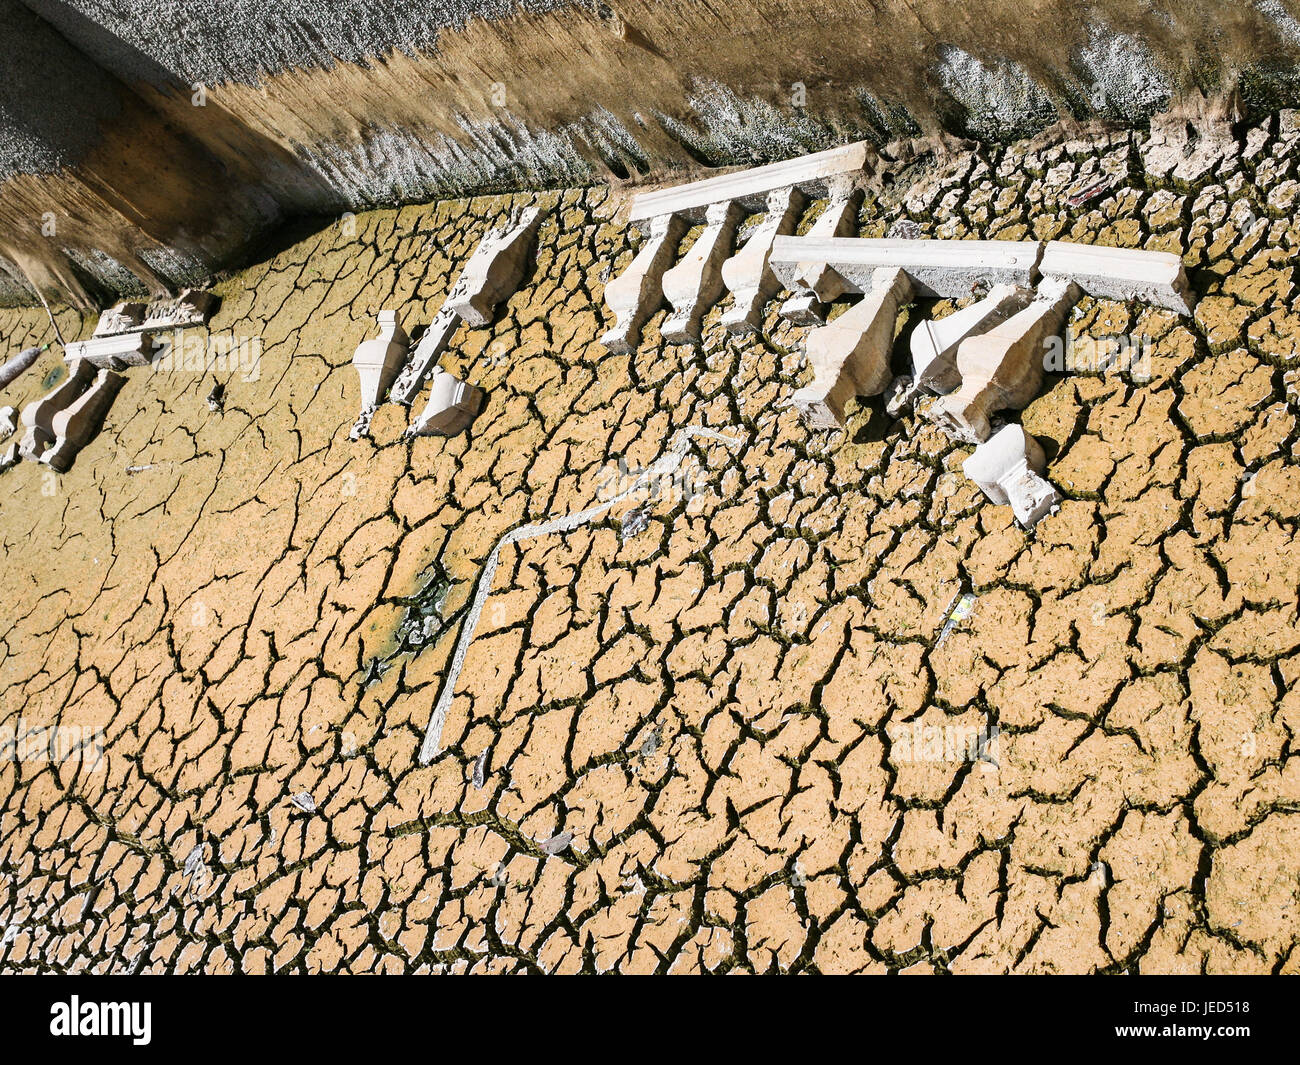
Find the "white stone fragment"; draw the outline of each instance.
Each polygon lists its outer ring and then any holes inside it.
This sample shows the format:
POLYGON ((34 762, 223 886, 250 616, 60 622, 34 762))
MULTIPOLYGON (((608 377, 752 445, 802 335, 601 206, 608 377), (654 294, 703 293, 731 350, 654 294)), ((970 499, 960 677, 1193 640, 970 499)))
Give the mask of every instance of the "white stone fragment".
POLYGON ((962 385, 929 408, 928 416, 953 437, 969 443, 983 443, 990 435, 990 418, 996 410, 1022 408, 1034 398, 1042 385, 1044 342, 1059 331, 1066 314, 1080 296, 1079 288, 1071 282, 1055 279, 1042 283, 1034 302, 986 333, 965 338, 958 347, 956 362, 962 385))
POLYGON ((601 337, 601 343, 613 352, 626 352, 636 349, 644 323, 663 304, 662 277, 674 260, 677 249, 688 228, 688 222, 680 215, 666 214, 650 220, 648 238, 624 272, 607 283, 604 294, 606 304, 615 316, 615 325, 601 337))
POLYGON ((980 487, 990 501, 998 505, 1010 504, 1016 518, 1024 528, 1030 528, 1059 505, 1061 498, 1058 491, 1042 476, 1046 462, 1041 445, 1019 425, 1009 423, 979 445, 963 464, 964 473, 980 487))
POLYGON ((16 431, 19 423, 19 413, 16 408, 9 406, 0 407, 0 436, 6 437, 16 431))
POLYGON ((429 400, 422 414, 406 431, 406 436, 435 435, 454 435, 467 428, 482 407, 484 395, 481 389, 461 381, 440 367, 434 374, 429 400))
POLYGON ((856 395, 875 395, 883 392, 890 382, 890 356, 898 310, 912 298, 912 287, 907 274, 899 268, 876 270, 870 293, 839 317, 809 332, 805 343, 806 359, 813 371, 813 383, 794 392, 792 400, 806 424, 813 428, 829 428, 843 425, 845 404, 856 395))
MULTIPOLYGON (((814 325, 825 322, 828 303, 840 294, 838 276, 823 263, 813 263, 798 277, 800 291, 786 300, 779 313, 781 317, 797 324, 814 325)), ((842 183, 833 190, 829 204, 805 235, 813 239, 840 237, 852 237, 856 231, 861 192, 842 183)))
POLYGON ((661 326, 661 334, 668 342, 698 344, 700 340, 700 323, 707 309, 720 298, 724 291, 722 268, 732 251, 736 229, 744 213, 737 204, 728 202, 711 205, 706 216, 707 224, 682 260, 662 275, 662 294, 674 310, 661 326))
POLYGON ((825 189, 831 181, 863 172, 873 151, 865 141, 792 159, 638 195, 631 205, 630 222, 637 223, 667 214, 680 214, 698 218, 711 204, 734 201, 749 207, 759 207, 773 190, 795 187, 809 193, 825 189))
POLYGON ((458 279, 444 306, 471 325, 482 326, 490 323, 497 305, 517 289, 526 267, 528 254, 544 213, 540 208, 532 207, 524 210, 510 220, 506 227, 493 229, 481 241, 458 279))
POLYGON ((40 460, 60 472, 68 470, 81 450, 97 435, 103 424, 104 419, 117 394, 125 382, 125 378, 109 369, 100 369, 89 387, 71 404, 55 413, 51 419, 51 429, 54 440, 53 445, 41 455, 40 460))
POLYGON ((914 381, 917 386, 938 395, 945 395, 959 386, 960 379, 955 360, 958 344, 968 336, 991 328, 1025 306, 1033 298, 1030 290, 1012 285, 997 285, 992 288, 984 298, 942 319, 922 321, 913 332, 910 343, 914 381))
POLYGON ((424 383, 437 367, 437 361, 448 345, 461 320, 455 311, 444 306, 438 313, 425 331, 410 357, 398 376, 391 390, 391 398, 396 402, 408 405, 414 401, 424 383))
POLYGON ((206 323, 214 311, 218 301, 214 294, 204 291, 184 289, 177 297, 152 301, 145 308, 141 327, 145 329, 167 329, 201 325, 206 323))
POLYGON ((149 365, 155 352, 156 333, 151 330, 141 330, 133 332, 93 337, 87 340, 71 342, 66 345, 64 356, 67 361, 85 360, 98 367, 110 369, 122 369, 129 366, 149 365))
POLYGON ((138 329, 143 325, 147 305, 143 302, 123 301, 104 311, 100 314, 94 334, 95 337, 114 335, 138 329))
POLYGON ((86 390, 96 373, 95 367, 88 360, 78 359, 69 364, 67 378, 43 397, 30 403, 24 408, 21 418, 24 434, 18 446, 18 453, 22 458, 32 461, 38 461, 44 451, 54 440, 53 419, 56 414, 70 405, 86 390))
POLYGON ((733 335, 754 332, 761 323, 763 306, 783 285, 768 264, 774 240, 793 231, 797 224, 805 202, 804 194, 794 187, 769 192, 766 203, 767 215, 750 235, 741 249, 722 265, 722 279, 733 296, 732 305, 723 313, 722 323, 733 335))
POLYGON ((994 286, 1004 284, 1031 286, 1036 278, 1036 268, 1042 249, 1042 242, 859 238, 778 236, 773 243, 769 264, 784 285, 793 291, 803 287, 802 279, 812 264, 823 264, 837 275, 843 292, 862 292, 870 289, 872 273, 879 268, 901 268, 907 272, 919 297, 968 298, 978 285, 994 286))
POLYGON ((1192 314, 1195 302, 1181 259, 1174 254, 1156 251, 1113 248, 1052 240, 1045 245, 1039 269, 1044 278, 1058 277, 1073 281, 1086 293, 1095 297, 1122 300, 1140 300, 1184 314, 1192 314))
POLYGON ((360 379, 361 407, 363 411, 376 407, 397 375, 408 350, 409 340, 403 328, 400 312, 393 310, 382 310, 377 317, 380 336, 362 342, 355 351, 352 361, 360 379))

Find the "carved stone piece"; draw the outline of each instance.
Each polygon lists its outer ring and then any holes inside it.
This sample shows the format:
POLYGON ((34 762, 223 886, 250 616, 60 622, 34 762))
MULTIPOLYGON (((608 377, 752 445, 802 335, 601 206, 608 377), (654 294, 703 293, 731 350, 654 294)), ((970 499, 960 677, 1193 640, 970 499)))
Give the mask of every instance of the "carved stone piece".
POLYGON ((54 414, 51 424, 55 444, 41 455, 41 460, 60 472, 68 470, 81 450, 98 434, 105 417, 117 394, 125 382, 125 378, 109 369, 100 369, 89 387, 70 405, 54 414))
POLYGON ((601 343, 612 352, 633 351, 639 343, 643 325, 663 304, 662 277, 672 263, 678 247, 688 228, 686 220, 679 215, 665 214, 650 220, 648 238, 624 272, 607 283, 604 294, 606 304, 615 316, 615 325, 601 337, 601 343))
POLYGON ((635 224, 670 213, 699 218, 710 205, 721 202, 736 202, 746 207, 759 208, 772 190, 795 188, 811 193, 821 192, 831 184, 863 174, 875 152, 866 142, 862 141, 804 156, 638 195, 630 207, 630 221, 635 224))
POLYGON ((875 395, 884 391, 890 382, 890 356, 898 310, 912 298, 912 286, 906 273, 900 269, 881 269, 876 272, 871 291, 857 304, 830 322, 809 332, 805 344, 807 360, 814 373, 812 384, 794 392, 793 401, 807 425, 813 428, 829 428, 843 425, 845 404, 856 395, 875 395))
POLYGON ((1195 301, 1181 259, 1176 255, 1164 252, 1085 245, 1062 241, 1051 241, 1045 245, 1039 269, 1044 278, 1060 278, 1073 281, 1089 296, 1125 301, 1137 299, 1184 314, 1192 314, 1195 301))
MULTIPOLYGON (((824 323, 827 312, 827 304, 842 294, 838 275, 823 263, 813 263, 796 278, 801 289, 786 300, 779 312, 782 318, 804 326, 824 323)), ((834 189, 829 204, 805 235, 814 239, 837 237, 852 237, 856 231, 861 192, 843 183, 834 189)))
POLYGON ((96 373, 95 366, 83 359, 69 363, 67 378, 44 396, 24 407, 21 418, 24 434, 18 446, 20 456, 30 461, 38 461, 46 448, 54 441, 53 418, 57 413, 70 405, 86 390, 96 373))
POLYGON ((149 329, 180 328, 205 324, 216 308, 218 300, 214 294, 206 291, 185 289, 175 298, 156 300, 149 303, 145 309, 141 328, 149 329))
POLYGON ((455 311, 444 306, 431 322, 401 371, 391 390, 391 398, 396 402, 408 405, 414 401, 424 383, 437 367, 437 362, 459 326, 461 319, 455 311))
POLYGON ((768 263, 774 239, 794 231, 805 203, 804 194, 794 187, 771 192, 767 199, 767 215, 751 234, 741 249, 722 265, 722 279, 733 296, 733 304, 723 313, 722 324, 733 334, 753 333, 761 323, 763 306, 783 285, 768 263))
POLYGON ((960 342, 971 335, 991 328, 1025 306, 1032 298, 1032 291, 1013 285, 995 285, 984 298, 942 319, 922 321, 912 334, 910 345, 915 385, 938 395, 947 394, 958 387, 961 379, 957 369, 955 357, 960 342))
POLYGON ((142 326, 146 311, 146 304, 142 302, 123 301, 104 311, 100 315, 93 336, 97 337, 114 335, 138 329, 142 326))
POLYGON ((64 358, 69 361, 85 360, 97 367, 111 369, 121 369, 131 366, 143 366, 151 363, 155 350, 156 333, 152 330, 136 330, 136 331, 102 336, 96 335, 84 341, 69 342, 65 347, 64 358))
POLYGON ((1044 454, 1041 445, 1019 425, 1008 424, 979 445, 963 464, 963 472, 980 487, 990 501, 998 505, 1010 504, 1017 520, 1026 528, 1030 528, 1060 504, 1061 497, 1054 487, 1042 476, 1045 464, 1044 454))
POLYGON ((673 308, 673 312, 662 325, 661 332, 665 340, 675 343, 699 344, 700 338, 700 324, 704 314, 720 297, 724 290, 722 267, 731 252, 737 227, 742 217, 741 207, 733 203, 721 203, 710 206, 706 218, 707 224, 682 260, 662 275, 662 287, 664 296, 673 308))
POLYGON ((785 286, 797 291, 811 264, 821 264, 834 273, 843 292, 864 292, 869 288, 872 275, 877 268, 902 268, 908 273, 918 297, 968 298, 977 285, 1014 284, 1029 287, 1037 278, 1037 265, 1043 246, 1040 242, 856 238, 796 236, 778 236, 774 241, 769 264, 785 286))
POLYGON ((969 443, 983 443, 990 435, 990 418, 996 410, 1022 408, 1035 397, 1042 386, 1044 342, 1059 331, 1069 309, 1081 297, 1078 287, 1071 282, 1056 279, 1044 282, 1029 305, 988 332, 964 339, 957 348, 956 365, 961 377, 961 388, 941 398, 929 410, 929 416, 953 437, 969 443))
POLYGON ((382 310, 378 316, 379 336, 362 342, 356 349, 352 361, 360 379, 361 410, 377 406, 396 377, 407 354, 409 340, 403 328, 400 313, 394 310, 382 310))
POLYGON ((431 391, 427 405, 419 417, 406 431, 406 436, 433 435, 455 435, 468 427, 482 407, 484 395, 481 389, 461 381, 445 370, 439 368, 433 376, 431 391))

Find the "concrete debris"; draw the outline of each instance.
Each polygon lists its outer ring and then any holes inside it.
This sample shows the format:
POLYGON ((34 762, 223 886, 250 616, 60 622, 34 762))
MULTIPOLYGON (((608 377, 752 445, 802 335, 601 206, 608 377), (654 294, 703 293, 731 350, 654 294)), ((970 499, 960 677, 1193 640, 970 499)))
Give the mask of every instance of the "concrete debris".
POLYGON ((1044 249, 1039 269, 1044 278, 1058 278, 1073 281, 1088 295, 1124 301, 1140 300, 1184 314, 1193 313, 1195 302, 1180 256, 1165 252, 1104 247, 1051 240, 1044 249))
POLYGON ((773 243, 777 238, 792 233, 797 224, 806 199, 797 188, 783 188, 769 193, 766 202, 766 215, 750 235, 741 249, 722 265, 722 279, 733 298, 731 306, 723 313, 722 324, 733 334, 752 333, 760 326, 763 306, 781 287, 781 281, 768 265, 773 243))
POLYGON ((391 391, 391 398, 396 402, 409 405, 415 400, 424 384, 437 367, 437 361, 460 325, 461 319, 458 313, 444 306, 428 326, 406 364, 402 369, 391 391))
POLYGON ((909 278, 902 269, 881 269, 876 271, 871 293, 843 314, 809 333, 805 345, 807 361, 813 371, 813 383, 796 391, 791 401, 811 428, 831 428, 843 426, 846 402, 858 395, 877 395, 884 391, 891 381, 889 360, 899 308, 911 299, 912 289, 909 278))
POLYGON ((848 177, 862 175, 874 153, 865 141, 800 157, 638 195, 633 202, 630 213, 630 222, 639 223, 668 214, 680 214, 698 218, 714 203, 735 202, 755 209, 766 202, 769 194, 775 191, 795 188, 810 194, 828 190, 829 186, 848 177))
POLYGON ((43 453, 54 441, 53 419, 56 414, 70 405, 88 388, 96 373, 95 367, 87 360, 76 360, 69 365, 67 378, 44 396, 25 407, 21 416, 24 434, 18 446, 21 457, 30 461, 38 461, 43 453))
POLYGON ((705 311, 716 302, 725 290, 722 273, 723 264, 731 253, 737 227, 743 215, 738 204, 728 202, 710 205, 706 218, 707 224, 683 259, 662 275, 662 294, 674 310, 661 326, 661 335, 668 342, 698 344, 700 340, 700 324, 705 311))
POLYGON ((1033 302, 986 333, 965 338, 958 347, 956 365, 962 381, 959 389, 941 398, 929 410, 929 417, 957 440, 978 444, 988 439, 991 431, 990 420, 994 412, 1006 409, 1020 410, 1036 396, 1042 384, 1044 340, 1058 333, 1066 315, 1081 294, 1074 283, 1054 278, 1043 282, 1033 302))
POLYGON ((69 362, 84 360, 98 367, 117 370, 133 366, 145 366, 150 364, 157 347, 155 332, 143 330, 102 336, 94 336, 87 340, 71 342, 66 345, 64 356, 69 362))
POLYGON ((361 407, 362 412, 377 406, 396 377, 406 356, 409 340, 403 328, 400 312, 389 309, 380 312, 377 317, 379 336, 362 342, 355 351, 352 361, 360 379, 361 407))
POLYGON ((995 285, 984 298, 942 319, 921 321, 913 333, 909 343, 916 386, 938 395, 944 395, 956 389, 962 383, 955 357, 959 345, 967 336, 985 331, 1024 307, 1032 297, 1032 291, 1013 285, 995 285))
POLYGON ((649 237, 623 273, 607 283, 604 293, 605 304, 615 316, 615 325, 601 337, 601 343, 611 351, 622 353, 635 349, 639 343, 643 324, 665 302, 661 279, 672 263, 679 245, 687 230, 687 221, 677 214, 660 215, 649 222, 649 237))
POLYGON ((975 482, 992 502, 998 505, 1010 504, 1016 518, 1024 528, 1031 528, 1060 504, 1061 496, 1043 476, 1045 460, 1041 445, 1019 425, 1009 423, 975 449, 972 455, 963 462, 963 470, 968 478, 975 482))
POLYGON ((467 428, 480 411, 484 398, 482 390, 459 380, 445 370, 438 369, 434 375, 428 403, 419 417, 405 432, 408 437, 427 435, 453 436, 467 428))
POLYGON ((61 473, 68 470, 81 450, 98 434, 109 409, 125 381, 122 376, 108 369, 100 369, 84 392, 69 405, 53 414, 50 420, 50 430, 53 438, 52 445, 40 455, 40 460, 61 473))
MULTIPOLYGON (((836 276, 825 264, 814 263, 796 279, 801 290, 787 299, 780 309, 780 317, 797 324, 816 325, 826 321, 827 303, 839 295, 836 276)), ((856 233, 861 191, 841 182, 833 191, 829 204, 805 235, 814 239, 842 237, 851 237, 856 233)))

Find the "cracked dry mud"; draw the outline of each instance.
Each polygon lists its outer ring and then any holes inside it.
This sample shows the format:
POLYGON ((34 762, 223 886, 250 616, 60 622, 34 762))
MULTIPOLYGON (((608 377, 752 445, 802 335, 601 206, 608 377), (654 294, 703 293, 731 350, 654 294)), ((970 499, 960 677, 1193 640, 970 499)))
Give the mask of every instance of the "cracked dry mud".
MULTIPOLYGON (((893 423, 876 400, 854 408, 844 437, 807 434, 785 401, 804 378, 796 329, 769 302, 761 335, 731 339, 709 311, 703 351, 660 343, 657 314, 633 356, 603 350, 603 283, 631 257, 631 240, 605 188, 458 201, 359 216, 354 238, 333 225, 224 282, 213 332, 264 338, 259 379, 226 372, 223 412, 207 409, 213 375, 131 371, 103 432, 61 477, 26 462, 0 477, 3 625, 0 725, 102 727, 104 764, 0 762, 0 965, 17 971, 543 971, 1266 972, 1300 968, 1300 694, 1295 248, 1300 130, 1284 112, 1220 151, 1200 144, 1167 159, 1149 134, 1108 134, 923 158, 866 198, 862 234, 879 236, 904 217, 929 236, 1063 239, 1181 251, 1202 298, 1194 320, 1143 306, 1084 299, 1069 323, 1078 338, 1130 333, 1151 340, 1151 381, 1110 373, 1054 375, 1022 420, 1044 443, 1064 505, 1028 536, 960 475, 962 450, 916 415, 893 423), (515 203, 547 204, 535 266, 489 328, 460 329, 442 364, 487 392, 487 405, 467 436, 402 440, 406 411, 380 407, 371 442, 346 439, 358 405, 350 355, 382 306, 403 306, 409 326, 429 322, 479 236, 515 203), (735 452, 708 439, 692 445, 691 496, 627 500, 587 527, 506 547, 452 701, 439 756, 419 766, 420 743, 485 558, 507 530, 590 506, 662 452, 679 429, 694 424, 743 438, 735 452), (907 760, 897 738, 914 724, 998 726, 996 761, 907 760), (938 638, 960 592, 975 592, 974 613, 938 638)), ((46 337, 40 310, 0 316, 7 351, 46 337)), ((20 407, 60 365, 52 350, 0 399, 20 407)), ((60 322, 69 336, 90 326, 69 313, 60 322)))

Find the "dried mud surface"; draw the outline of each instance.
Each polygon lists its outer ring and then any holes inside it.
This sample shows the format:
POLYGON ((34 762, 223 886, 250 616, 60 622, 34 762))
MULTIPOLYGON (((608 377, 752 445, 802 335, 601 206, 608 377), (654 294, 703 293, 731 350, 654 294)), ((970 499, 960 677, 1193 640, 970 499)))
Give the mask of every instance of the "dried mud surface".
MULTIPOLYGON (((93 726, 105 732, 102 764, 0 761, 0 967, 21 971, 384 971, 1291 972, 1300 928, 1300 666, 1296 356, 1297 122, 1286 112, 1230 142, 1162 145, 1139 133, 1023 144, 919 161, 864 203, 864 235, 880 235, 904 216, 930 236, 1065 239, 1182 251, 1202 299, 1194 320, 1143 306, 1083 300, 1068 327, 1078 339, 1128 333, 1151 341, 1151 380, 1102 373, 1055 375, 1022 419, 1044 442, 1065 504, 1028 536, 960 475, 961 450, 916 416, 893 422, 875 400, 855 407, 844 437, 810 436, 784 402, 802 379, 798 329, 779 321, 772 301, 761 336, 729 339, 709 312, 703 351, 660 343, 657 315, 630 357, 604 351, 603 282, 628 262, 633 242, 605 188, 440 203, 358 216, 355 236, 336 225, 227 280, 213 332, 264 339, 258 379, 227 372, 224 411, 207 409, 213 374, 132 370, 100 436, 62 477, 25 462, 0 477, 0 727, 93 726), (381 306, 404 306, 409 326, 428 322, 480 235, 516 201, 548 204, 535 267, 489 328, 461 328, 443 362, 489 393, 469 435, 405 442, 403 409, 381 407, 370 442, 345 438, 358 406, 350 355, 381 306), (698 424, 744 439, 742 447, 696 442, 690 496, 628 501, 588 527, 507 547, 458 683, 439 756, 423 767, 416 756, 481 568, 496 539, 519 524, 580 510, 662 453, 679 429, 698 424), (998 727, 996 759, 907 759, 900 739, 915 725, 998 727), (959 592, 975 593, 974 613, 938 639, 959 592)), ((6 349, 46 338, 41 312, 3 312, 6 349)), ((0 398, 21 407, 59 368, 52 351, 0 398)))

